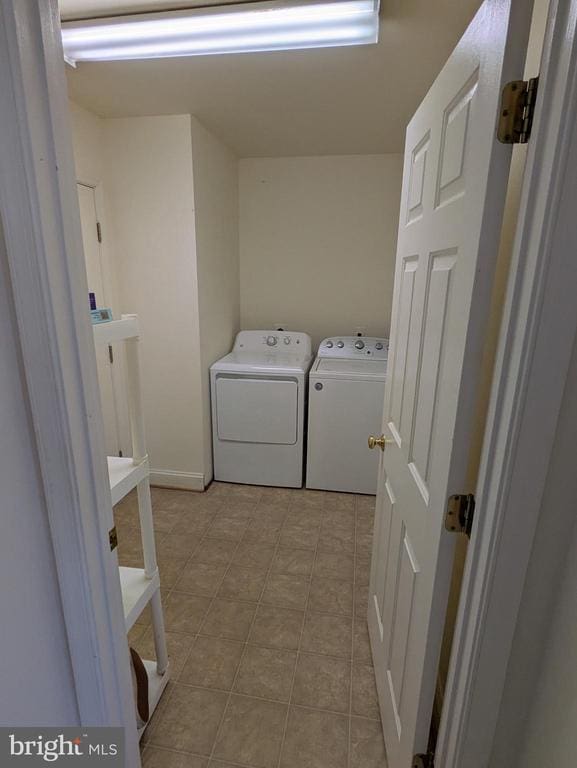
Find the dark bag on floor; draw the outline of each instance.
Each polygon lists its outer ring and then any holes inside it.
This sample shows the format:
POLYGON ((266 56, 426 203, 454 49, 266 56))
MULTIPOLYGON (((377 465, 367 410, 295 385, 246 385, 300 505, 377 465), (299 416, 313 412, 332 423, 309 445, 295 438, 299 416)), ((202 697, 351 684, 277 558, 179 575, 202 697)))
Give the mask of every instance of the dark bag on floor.
POLYGON ((129 648, 131 657, 131 668, 134 696, 137 715, 137 724, 139 728, 146 724, 149 719, 149 703, 148 674, 140 656, 133 648, 129 648))

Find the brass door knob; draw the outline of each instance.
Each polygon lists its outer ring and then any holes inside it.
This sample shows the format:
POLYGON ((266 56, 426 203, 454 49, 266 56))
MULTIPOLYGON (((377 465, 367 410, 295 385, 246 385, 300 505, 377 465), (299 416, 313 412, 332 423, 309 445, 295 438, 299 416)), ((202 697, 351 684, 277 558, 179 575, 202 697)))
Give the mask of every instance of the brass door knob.
POLYGON ((371 450, 378 446, 382 451, 386 450, 385 449, 386 443, 390 441, 385 438, 384 433, 380 437, 376 437, 372 435, 368 437, 368 446, 371 450))

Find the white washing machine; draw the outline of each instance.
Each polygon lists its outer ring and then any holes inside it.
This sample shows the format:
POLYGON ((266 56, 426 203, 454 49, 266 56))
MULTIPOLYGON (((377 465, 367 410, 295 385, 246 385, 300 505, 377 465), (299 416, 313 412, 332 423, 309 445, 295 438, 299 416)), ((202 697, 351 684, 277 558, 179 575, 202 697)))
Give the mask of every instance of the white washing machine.
POLYGON ((322 342, 309 376, 308 448, 306 484, 307 488, 376 495, 378 468, 378 452, 368 450, 367 437, 380 430, 382 421, 389 340, 382 338, 354 337, 327 338, 322 342))
POLYGON ((275 486, 301 487, 303 480, 305 413, 308 372, 312 361, 311 338, 305 333, 277 331, 242 331, 237 335, 232 352, 211 366, 211 381, 214 477, 218 481, 275 486))

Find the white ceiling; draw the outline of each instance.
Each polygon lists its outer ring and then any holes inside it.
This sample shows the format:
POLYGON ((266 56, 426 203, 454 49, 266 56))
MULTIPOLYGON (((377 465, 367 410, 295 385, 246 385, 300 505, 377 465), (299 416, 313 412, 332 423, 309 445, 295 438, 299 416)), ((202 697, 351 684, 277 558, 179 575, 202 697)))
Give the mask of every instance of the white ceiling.
MULTIPOLYGON (((381 0, 380 42, 374 46, 152 60, 80 64, 76 70, 67 67, 70 96, 74 101, 104 117, 192 113, 241 157, 335 154, 367 154, 402 151, 405 126, 479 6, 482 0, 381 0)), ((59 0, 63 18, 75 18, 197 5, 216 4, 217 0, 59 0)))

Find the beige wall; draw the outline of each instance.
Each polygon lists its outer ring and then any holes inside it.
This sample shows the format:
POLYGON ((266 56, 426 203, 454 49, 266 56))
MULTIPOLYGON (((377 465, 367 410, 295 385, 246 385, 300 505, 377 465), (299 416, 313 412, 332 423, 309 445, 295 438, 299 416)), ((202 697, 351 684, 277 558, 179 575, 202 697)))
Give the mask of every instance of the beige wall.
POLYGON ((212 461, 209 365, 229 351, 239 324, 238 183, 238 159, 192 116, 101 119, 71 102, 77 179, 101 186, 104 209, 104 255, 115 314, 134 312, 140 316, 142 332, 141 355, 145 417, 153 483, 200 489, 212 478, 212 461))
POLYGON ((353 334, 360 327, 369 335, 388 335, 391 308, 403 158, 399 155, 371 156, 309 157, 241 160, 239 181, 240 201, 241 324, 243 328, 268 328, 280 323, 293 330, 310 332, 316 345, 328 335, 353 334))
POLYGON ((103 174, 102 163, 102 126, 103 122, 99 117, 79 106, 73 102, 69 102, 73 133, 73 147, 77 180, 91 185, 101 183, 103 174))
POLYGON ((193 116, 191 120, 194 179, 194 198, 196 229, 196 251, 199 292, 200 340, 202 382, 204 472, 206 483, 212 478, 212 445, 209 368, 212 363, 230 351, 240 320, 239 293, 238 192, 238 161, 234 154, 203 127, 193 116))
MULTIPOLYGON (((105 192, 106 186, 103 164, 104 160, 103 130, 105 121, 94 114, 69 101, 73 138, 73 147, 77 181, 95 187, 98 209, 97 213, 104 235, 104 239, 101 249, 101 257, 107 305, 111 307, 116 317, 124 310, 120 301, 116 266, 114 262, 113 239, 112 235, 114 216, 114 211, 107 209, 105 192)), ((122 445, 129 445, 128 424, 126 414, 120 418, 121 441, 122 445)), ((121 379, 123 372, 118 372, 121 379)))
POLYGON ((169 116, 103 120, 103 170, 106 200, 113 243, 115 268, 122 311, 139 315, 141 326, 141 372, 148 448, 153 481, 177 485, 187 483, 202 486, 204 465, 201 389, 197 275, 196 271, 192 157, 189 116, 169 116))

